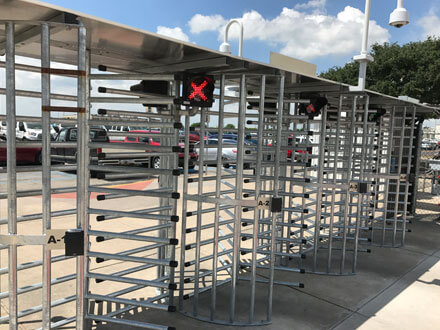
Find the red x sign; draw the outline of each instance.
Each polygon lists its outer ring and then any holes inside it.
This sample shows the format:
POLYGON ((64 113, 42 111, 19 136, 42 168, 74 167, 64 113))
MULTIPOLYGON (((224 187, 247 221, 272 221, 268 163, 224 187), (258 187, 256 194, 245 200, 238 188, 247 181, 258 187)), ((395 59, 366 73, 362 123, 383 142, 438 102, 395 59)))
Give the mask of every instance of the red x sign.
POLYGON ((203 88, 207 85, 208 82, 205 80, 204 79, 203 83, 198 86, 193 82, 191 82, 191 87, 193 88, 193 92, 189 95, 188 99, 190 100, 194 99, 197 95, 204 101, 208 100, 207 99, 203 92, 203 88))

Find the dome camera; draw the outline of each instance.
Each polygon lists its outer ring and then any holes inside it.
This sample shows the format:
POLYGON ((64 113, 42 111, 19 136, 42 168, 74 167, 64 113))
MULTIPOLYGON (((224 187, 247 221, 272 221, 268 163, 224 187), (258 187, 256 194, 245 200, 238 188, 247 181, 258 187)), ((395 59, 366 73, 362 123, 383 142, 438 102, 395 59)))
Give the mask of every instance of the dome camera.
POLYGON ((409 23, 409 12, 404 8, 397 8, 390 14, 389 25, 399 28, 409 23))

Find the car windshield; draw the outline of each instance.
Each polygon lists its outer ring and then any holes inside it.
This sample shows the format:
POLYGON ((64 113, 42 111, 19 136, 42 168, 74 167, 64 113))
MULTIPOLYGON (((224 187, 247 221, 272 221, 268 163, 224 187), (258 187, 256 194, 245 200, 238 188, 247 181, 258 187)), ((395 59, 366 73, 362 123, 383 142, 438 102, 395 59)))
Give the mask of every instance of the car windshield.
POLYGON ((27 123, 28 130, 29 129, 42 129, 42 125, 39 123, 27 123))

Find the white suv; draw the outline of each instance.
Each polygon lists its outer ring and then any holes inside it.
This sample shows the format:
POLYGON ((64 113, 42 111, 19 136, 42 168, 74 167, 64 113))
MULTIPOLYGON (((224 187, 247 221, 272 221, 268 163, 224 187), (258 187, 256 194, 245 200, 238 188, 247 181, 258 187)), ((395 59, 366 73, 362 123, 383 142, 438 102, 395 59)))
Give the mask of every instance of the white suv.
POLYGON ((6 139, 7 132, 7 128, 6 123, 5 121, 0 121, 0 139, 6 139))

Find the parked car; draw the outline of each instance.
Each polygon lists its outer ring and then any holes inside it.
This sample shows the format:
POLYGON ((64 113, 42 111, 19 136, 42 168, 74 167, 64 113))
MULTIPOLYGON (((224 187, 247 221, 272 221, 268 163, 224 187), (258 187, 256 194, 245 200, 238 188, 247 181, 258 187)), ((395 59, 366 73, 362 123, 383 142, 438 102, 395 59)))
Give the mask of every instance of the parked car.
MULTIPOLYGON (((198 134, 196 134, 192 131, 190 131, 189 134, 189 142, 192 144, 196 143, 200 141, 200 135, 198 134)), ((181 130, 179 132, 179 137, 180 141, 184 141, 185 135, 185 131, 181 130)))
MULTIPOLYGON (((160 137, 131 136, 127 136, 124 141, 126 143, 145 143, 154 146, 160 146, 160 137)), ((156 168, 160 168, 160 157, 156 156, 148 157, 147 160, 150 167, 156 168)), ((191 169, 195 167, 194 163, 198 158, 197 152, 190 150, 189 155, 189 168, 191 169)), ((154 135, 161 132, 158 131, 138 130, 133 130, 129 133, 146 133, 154 135)), ((184 153, 179 151, 178 158, 179 156, 178 166, 183 168, 184 164, 184 153)), ((184 147, 184 143, 178 144, 182 147, 184 147)))
POLYGON ((0 121, 0 139, 2 139, 6 140, 7 133, 7 129, 6 122, 4 121, 0 121))
MULTIPOLYGON (((17 147, 16 150, 16 160, 17 164, 24 163, 26 163, 41 164, 42 160, 41 152, 42 148, 40 147, 17 147)), ((1 163, 6 162, 7 158, 7 148, 5 147, 0 147, 0 161, 1 163)))
MULTIPOLYGON (((226 165, 235 163, 237 158, 237 140, 224 139, 222 142, 222 159, 226 165)), ((205 141, 205 144, 209 147, 204 149, 204 161, 208 162, 209 165, 213 165, 217 163, 218 148, 211 148, 208 146, 213 146, 218 145, 218 139, 210 138, 205 141)), ((200 149, 200 141, 193 146, 197 149, 200 149)), ((244 160, 254 158, 245 154, 244 160)), ((245 141, 245 145, 254 145, 249 143, 245 141)))
MULTIPOLYGON (((33 140, 33 141, 42 139, 42 124, 37 122, 30 122, 30 123, 19 121, 18 123, 17 121, 16 132, 16 136, 18 139, 29 140, 33 140)), ((52 138, 55 138, 57 134, 56 130, 51 126, 50 129, 50 133, 52 138)))
MULTIPOLYGON (((76 163, 77 159, 77 148, 64 147, 62 148, 52 148, 51 151, 52 157, 54 161, 69 163, 76 163)), ((55 139, 56 142, 77 142, 77 127, 67 127, 61 129, 61 130, 55 139)), ((107 133, 104 129, 94 128, 89 129, 90 139, 93 142, 107 142, 109 141, 107 133)), ((98 153, 101 153, 101 148, 95 149, 90 149, 90 157, 96 157, 98 153)), ((97 160, 93 162, 97 165, 97 160)))

